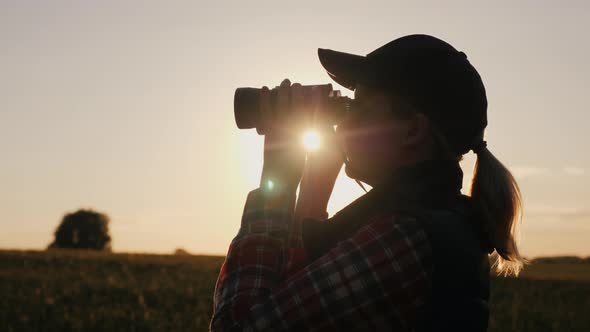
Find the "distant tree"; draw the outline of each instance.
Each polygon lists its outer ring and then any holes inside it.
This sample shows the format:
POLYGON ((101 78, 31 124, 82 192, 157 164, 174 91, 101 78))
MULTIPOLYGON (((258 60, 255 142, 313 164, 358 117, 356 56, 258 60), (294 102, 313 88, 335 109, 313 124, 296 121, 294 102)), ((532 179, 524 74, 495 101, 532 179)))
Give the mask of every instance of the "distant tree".
POLYGON ((111 251, 111 238, 108 227, 109 221, 109 217, 105 214, 88 209, 81 209, 75 212, 66 214, 63 218, 60 224, 54 233, 55 237, 54 241, 49 245, 49 249, 56 248, 79 249, 85 249, 111 251))
POLYGON ((178 248, 174 251, 174 255, 186 256, 191 255, 189 252, 182 248, 178 248))

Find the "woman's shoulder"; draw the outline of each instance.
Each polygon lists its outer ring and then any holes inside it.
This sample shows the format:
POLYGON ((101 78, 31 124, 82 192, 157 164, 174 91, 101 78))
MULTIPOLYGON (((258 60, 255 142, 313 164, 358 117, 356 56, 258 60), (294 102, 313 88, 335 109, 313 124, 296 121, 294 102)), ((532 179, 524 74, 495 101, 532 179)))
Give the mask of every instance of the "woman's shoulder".
POLYGON ((404 252, 411 253, 421 257, 430 255, 430 246, 426 230, 414 215, 392 212, 375 215, 346 222, 338 221, 334 222, 326 221, 305 220, 302 231, 304 246, 311 257, 318 257, 339 243, 349 243, 360 249, 375 250, 379 251, 384 250, 394 255, 404 252))
POLYGON ((384 213, 368 219, 365 227, 358 230, 361 231, 368 229, 385 234, 387 232, 395 233, 399 237, 404 237, 411 240, 414 239, 427 240, 426 236, 426 230, 423 224, 420 220, 420 216, 417 214, 405 211, 406 212, 393 211, 395 212, 384 213))

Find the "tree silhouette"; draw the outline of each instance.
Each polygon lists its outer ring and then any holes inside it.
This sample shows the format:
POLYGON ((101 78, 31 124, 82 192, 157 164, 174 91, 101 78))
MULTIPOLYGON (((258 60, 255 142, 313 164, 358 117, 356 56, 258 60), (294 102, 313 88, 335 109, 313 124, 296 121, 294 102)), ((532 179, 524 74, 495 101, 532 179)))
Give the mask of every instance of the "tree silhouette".
POLYGON ((191 255, 188 251, 183 248, 178 248, 174 251, 174 255, 183 256, 187 256, 191 255))
POLYGON ((111 239, 108 228, 109 218, 106 214, 101 213, 88 209, 81 209, 75 212, 66 214, 63 218, 60 224, 54 233, 55 237, 54 241, 49 246, 49 248, 87 249, 111 251, 111 239))

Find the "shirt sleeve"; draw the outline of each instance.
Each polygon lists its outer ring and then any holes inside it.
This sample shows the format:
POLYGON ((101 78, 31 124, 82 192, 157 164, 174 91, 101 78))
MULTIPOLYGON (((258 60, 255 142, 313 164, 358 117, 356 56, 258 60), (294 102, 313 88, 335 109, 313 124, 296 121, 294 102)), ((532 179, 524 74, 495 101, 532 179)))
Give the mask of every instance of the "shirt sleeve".
POLYGON ((412 219, 393 216, 380 217, 370 221, 350 238, 340 242, 323 256, 295 271, 294 266, 289 264, 293 252, 289 247, 297 237, 297 225, 292 221, 293 201, 287 198, 280 204, 267 204, 262 197, 262 193, 257 189, 249 193, 239 233, 233 240, 217 280, 214 297, 214 311, 210 326, 210 331, 253 331, 348 330, 361 329, 386 330, 405 329, 412 325, 416 314, 426 301, 431 287, 431 250, 424 230, 412 219))

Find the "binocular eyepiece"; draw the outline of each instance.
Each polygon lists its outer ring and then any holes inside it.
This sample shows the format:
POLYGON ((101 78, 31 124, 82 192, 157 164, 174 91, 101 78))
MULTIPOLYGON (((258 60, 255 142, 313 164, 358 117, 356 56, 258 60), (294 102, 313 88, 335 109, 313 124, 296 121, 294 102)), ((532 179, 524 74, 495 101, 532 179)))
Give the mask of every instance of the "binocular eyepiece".
MULTIPOLYGON (((325 125, 337 125, 347 111, 351 109, 353 99, 341 95, 339 90, 333 90, 331 84, 313 85, 302 86, 303 102, 303 117, 310 119, 317 119, 321 118, 325 125), (313 102, 313 92, 318 92, 320 98, 319 102, 320 108, 314 110, 311 106, 313 102), (320 111, 320 116, 312 113, 320 111)), ((267 115, 261 111, 261 89, 257 88, 242 87, 235 90, 234 99, 234 113, 236 124, 239 129, 245 129, 256 128, 259 135, 264 135, 269 126, 278 118, 272 115, 277 113, 278 92, 280 87, 276 87, 270 90, 270 102, 271 108, 267 115)))

